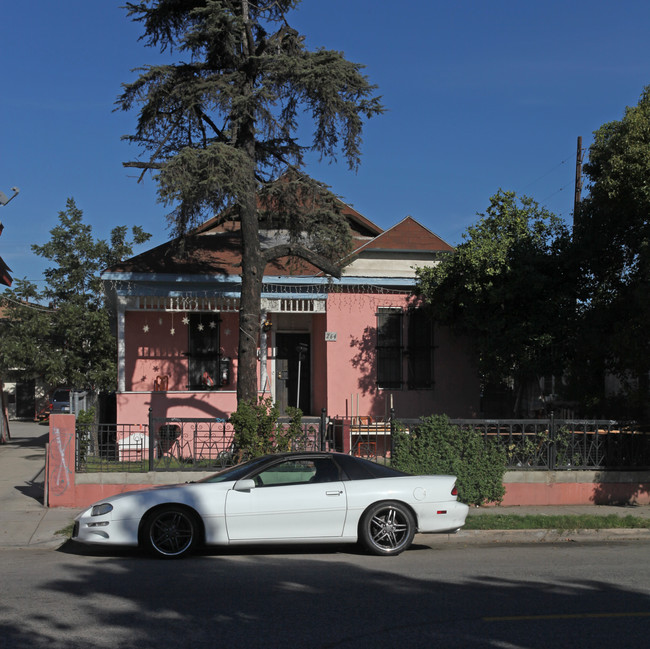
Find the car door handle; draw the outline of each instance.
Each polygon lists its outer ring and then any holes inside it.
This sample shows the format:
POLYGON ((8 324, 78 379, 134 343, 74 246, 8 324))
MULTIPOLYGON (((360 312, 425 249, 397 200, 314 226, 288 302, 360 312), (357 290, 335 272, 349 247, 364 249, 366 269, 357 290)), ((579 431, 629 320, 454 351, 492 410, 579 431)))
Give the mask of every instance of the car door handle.
POLYGON ((326 491, 326 495, 331 496, 339 496, 343 493, 342 490, 338 490, 336 491, 326 491))

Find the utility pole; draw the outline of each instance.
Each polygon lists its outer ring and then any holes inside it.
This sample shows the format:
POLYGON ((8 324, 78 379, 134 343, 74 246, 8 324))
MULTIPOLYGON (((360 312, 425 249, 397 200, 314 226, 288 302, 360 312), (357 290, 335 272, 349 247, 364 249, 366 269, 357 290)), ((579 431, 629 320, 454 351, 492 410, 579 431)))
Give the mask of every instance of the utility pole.
POLYGON ((582 136, 578 136, 577 141, 576 167, 575 180, 574 208, 573 215, 573 227, 574 231, 579 223, 581 202, 582 180, 583 149, 582 146, 582 136))

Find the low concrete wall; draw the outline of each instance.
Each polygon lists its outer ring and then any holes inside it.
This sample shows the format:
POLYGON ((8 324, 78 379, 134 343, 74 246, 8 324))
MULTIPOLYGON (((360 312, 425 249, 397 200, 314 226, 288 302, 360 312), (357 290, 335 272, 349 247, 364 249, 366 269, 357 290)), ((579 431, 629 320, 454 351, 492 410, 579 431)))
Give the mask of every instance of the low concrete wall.
POLYGON ((592 471, 510 471, 505 474, 504 481, 506 492, 502 505, 506 506, 523 505, 579 505, 650 504, 650 472, 592 471))

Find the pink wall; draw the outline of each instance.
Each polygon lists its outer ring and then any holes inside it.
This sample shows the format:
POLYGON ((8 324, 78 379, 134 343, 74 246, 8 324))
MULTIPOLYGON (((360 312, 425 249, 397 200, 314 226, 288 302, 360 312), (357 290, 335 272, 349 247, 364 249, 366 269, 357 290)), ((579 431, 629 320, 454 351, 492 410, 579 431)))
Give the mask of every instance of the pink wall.
POLYGON ((327 396, 328 384, 327 380, 328 372, 328 347, 331 343, 325 342, 325 336, 327 320, 325 314, 312 316, 312 355, 311 359, 312 375, 312 410, 313 414, 319 415, 322 409, 327 407, 327 396))
POLYGON ((236 394, 234 390, 225 391, 221 390, 201 392, 176 391, 160 392, 126 392, 117 394, 117 424, 147 424, 150 407, 154 417, 219 418, 226 419, 237 407, 236 394))
MULTIPOLYGON (((453 417, 470 417, 478 414, 480 391, 477 374, 464 345, 444 329, 435 332, 434 371, 434 387, 420 390, 379 390, 376 385, 376 314, 379 307, 407 307, 409 296, 405 294, 332 293, 328 296, 327 313, 310 315, 312 408, 310 414, 318 415, 324 407, 330 416, 344 416, 353 413, 380 419, 388 416, 391 400, 398 416, 412 418, 441 412, 453 417), (325 341, 326 331, 336 334, 336 341, 325 341)), ((188 392, 188 332, 183 313, 139 310, 127 312, 125 318, 125 392, 118 394, 118 423, 138 423, 146 421, 150 406, 156 417, 226 417, 236 409, 238 314, 221 314, 220 333, 222 353, 231 359, 231 385, 214 391, 188 392), (154 392, 154 382, 159 375, 168 377, 167 392, 154 392)), ((217 314, 205 313, 206 327, 217 314)), ((274 381, 270 357, 268 366, 269 378, 274 381)))
POLYGON ((573 482, 569 483, 555 482, 557 483, 505 483, 506 492, 501 506, 547 505, 596 505, 629 504, 650 505, 650 483, 644 483, 633 485, 627 482, 597 483, 588 482, 580 483, 573 482))
POLYGON ((49 443, 46 461, 47 497, 47 505, 51 507, 77 507, 77 496, 75 492, 76 485, 75 480, 75 415, 60 415, 54 414, 49 417, 49 443))
MULTIPOLYGON (((157 376, 168 376, 168 390, 185 390, 188 383, 188 359, 186 355, 189 343, 188 326, 182 323, 185 314, 143 310, 139 311, 127 311, 125 315, 126 381, 126 391, 149 391, 154 389, 154 381, 157 376)), ((237 376, 237 349, 238 315, 230 313, 222 314, 205 313, 205 326, 209 326, 211 320, 220 317, 220 340, 222 353, 231 359, 231 388, 235 388, 237 376)))
POLYGON ((432 389, 416 390, 382 390, 376 387, 376 314, 379 307, 407 307, 408 296, 403 294, 374 295, 370 294, 330 293, 327 305, 327 331, 336 333, 337 341, 327 343, 327 409, 330 416, 351 414, 351 403, 355 414, 366 415, 381 419, 388 412, 392 398, 396 414, 403 417, 416 417, 438 413, 456 417, 470 417, 479 412, 480 387, 477 373, 465 346, 447 331, 435 330, 434 368, 435 384, 432 389))

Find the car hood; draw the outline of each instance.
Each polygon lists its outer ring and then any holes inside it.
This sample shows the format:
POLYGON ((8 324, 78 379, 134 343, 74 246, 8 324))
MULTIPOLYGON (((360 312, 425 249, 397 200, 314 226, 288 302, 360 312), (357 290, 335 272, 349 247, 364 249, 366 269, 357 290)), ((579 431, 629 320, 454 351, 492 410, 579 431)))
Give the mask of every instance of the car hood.
POLYGON ((142 489, 123 492, 100 500, 89 507, 91 507, 97 504, 106 503, 114 504, 122 503, 127 500, 136 501, 161 502, 171 502, 178 499, 182 501, 196 491, 203 491, 206 487, 210 487, 212 492, 221 491, 226 491, 232 488, 235 481, 229 481, 220 483, 205 483, 193 482, 164 485, 159 485, 142 489))

